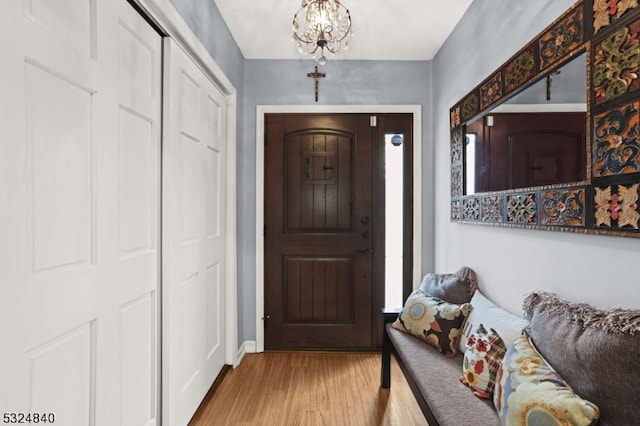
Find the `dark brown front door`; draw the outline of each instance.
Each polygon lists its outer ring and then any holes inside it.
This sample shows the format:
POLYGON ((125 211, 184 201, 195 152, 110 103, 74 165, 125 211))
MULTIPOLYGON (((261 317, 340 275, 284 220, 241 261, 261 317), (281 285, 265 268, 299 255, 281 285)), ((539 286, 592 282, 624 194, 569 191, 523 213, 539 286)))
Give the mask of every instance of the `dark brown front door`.
POLYGON ((335 347, 368 348, 372 346, 371 326, 372 274, 372 142, 369 115, 358 114, 340 115, 267 114, 265 121, 266 139, 265 224, 265 312, 268 318, 265 322, 265 344, 267 348, 290 347, 324 348, 335 347))
POLYGON ((404 176, 393 178, 402 180, 404 213, 403 223, 404 259, 403 276, 396 279, 403 283, 405 298, 411 289, 412 263, 412 114, 382 114, 372 123, 370 114, 265 114, 265 348, 314 348, 369 349, 381 346, 382 320, 378 309, 384 305, 385 291, 385 179, 385 148, 393 134, 402 134, 404 138, 404 176))

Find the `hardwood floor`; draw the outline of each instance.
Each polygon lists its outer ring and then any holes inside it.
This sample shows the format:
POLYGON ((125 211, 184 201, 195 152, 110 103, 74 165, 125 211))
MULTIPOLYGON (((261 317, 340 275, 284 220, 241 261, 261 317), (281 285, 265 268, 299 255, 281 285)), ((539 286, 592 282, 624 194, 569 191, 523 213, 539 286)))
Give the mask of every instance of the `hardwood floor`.
POLYGON ((259 354, 247 354, 239 366, 227 373, 216 388, 207 398, 188 425, 192 426, 215 425, 232 425, 299 426, 316 425, 359 426, 392 425, 415 426, 427 424, 396 361, 392 358, 392 389, 380 389, 380 353, 284 351, 270 351, 259 354))

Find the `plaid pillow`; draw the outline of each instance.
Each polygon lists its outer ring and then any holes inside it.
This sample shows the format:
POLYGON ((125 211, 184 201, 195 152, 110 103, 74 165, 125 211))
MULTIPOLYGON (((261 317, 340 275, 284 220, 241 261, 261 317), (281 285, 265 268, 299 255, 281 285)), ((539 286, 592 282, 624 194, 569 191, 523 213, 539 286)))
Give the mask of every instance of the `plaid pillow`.
POLYGON ((506 346, 503 340, 493 328, 488 332, 481 323, 475 333, 471 333, 468 338, 463 363, 463 374, 460 381, 474 390, 474 394, 478 397, 484 399, 491 399, 495 387, 496 375, 506 352, 506 346))

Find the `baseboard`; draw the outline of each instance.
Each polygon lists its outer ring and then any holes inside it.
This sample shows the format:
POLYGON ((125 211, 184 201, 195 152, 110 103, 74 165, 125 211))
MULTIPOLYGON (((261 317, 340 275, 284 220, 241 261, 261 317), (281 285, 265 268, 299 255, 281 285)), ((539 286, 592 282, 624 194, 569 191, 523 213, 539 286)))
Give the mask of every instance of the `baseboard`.
POLYGON ((256 341, 244 341, 241 345, 238 351, 236 359, 237 359, 237 364, 236 366, 240 364, 246 353, 256 353, 256 341))

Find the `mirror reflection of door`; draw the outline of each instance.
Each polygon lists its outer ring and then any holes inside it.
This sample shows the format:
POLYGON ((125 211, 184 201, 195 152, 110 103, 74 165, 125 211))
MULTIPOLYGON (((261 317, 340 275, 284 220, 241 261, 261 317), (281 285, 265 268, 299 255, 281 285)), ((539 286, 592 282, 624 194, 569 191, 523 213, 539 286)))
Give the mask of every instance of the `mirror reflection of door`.
POLYGON ((586 54, 581 54, 559 68, 549 71, 548 75, 494 108, 490 113, 467 124, 466 129, 467 143, 465 147, 465 194, 521 188, 583 181, 586 176, 586 54), (475 143, 470 143, 472 137, 475 143))
POLYGON ((467 137, 475 141, 475 149, 472 155, 467 144, 467 185, 466 194, 581 181, 586 178, 586 135, 585 124, 586 116, 584 112, 557 112, 555 113, 502 113, 492 114, 467 126, 467 137), (475 156, 475 168, 469 167, 469 155, 475 156))
MULTIPOLYGON (((518 188, 574 182, 584 179, 584 156, 585 138, 583 130, 585 114, 574 114, 560 116, 565 125, 562 130, 541 130, 514 132, 507 135, 508 147, 508 177, 507 182, 508 188, 518 188), (571 127, 572 119, 574 122, 575 127, 571 127)), ((538 120, 533 116, 532 120, 538 120)))
MULTIPOLYGON (((377 135, 385 129, 371 126, 370 114, 265 114, 265 348, 356 349, 372 349, 380 344, 381 329, 379 308, 384 306, 385 291, 384 246, 384 138, 377 135)), ((412 116, 404 113, 400 130, 410 140, 412 116)), ((409 280, 410 285, 412 254, 408 252, 409 280)), ((400 192, 411 191, 412 185, 400 192)))

